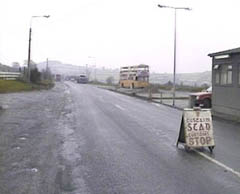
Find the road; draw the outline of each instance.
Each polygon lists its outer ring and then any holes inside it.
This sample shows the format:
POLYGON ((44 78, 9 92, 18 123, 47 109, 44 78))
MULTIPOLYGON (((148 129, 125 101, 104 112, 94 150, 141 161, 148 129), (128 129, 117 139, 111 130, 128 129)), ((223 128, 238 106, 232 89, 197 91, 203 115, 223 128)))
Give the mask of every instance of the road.
POLYGON ((5 110, 0 115, 0 193, 16 193, 33 194, 37 193, 106 194, 170 194, 211 193, 223 194, 227 193, 236 194, 240 192, 240 178, 225 167, 233 168, 237 173, 240 169, 239 133, 239 125, 214 119, 215 136, 217 145, 213 155, 209 155, 207 150, 200 150, 200 152, 214 159, 212 162, 194 151, 187 152, 182 148, 177 149, 175 145, 178 134, 181 118, 181 111, 162 105, 158 105, 88 85, 83 85, 70 82, 60 83, 52 90, 26 93, 0 95, 5 110), (217 164, 224 164, 222 167, 217 164))

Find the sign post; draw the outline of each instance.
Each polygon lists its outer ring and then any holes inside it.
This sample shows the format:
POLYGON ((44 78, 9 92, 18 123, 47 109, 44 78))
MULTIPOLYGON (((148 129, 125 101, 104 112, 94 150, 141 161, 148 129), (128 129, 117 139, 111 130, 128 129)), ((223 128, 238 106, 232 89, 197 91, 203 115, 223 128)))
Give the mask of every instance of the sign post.
POLYGON ((211 153, 215 145, 214 140, 213 133, 212 120, 211 113, 210 109, 207 109, 195 108, 193 109, 184 109, 181 124, 180 130, 177 142, 177 147, 179 143, 183 143, 186 147, 190 148, 209 147, 211 153))

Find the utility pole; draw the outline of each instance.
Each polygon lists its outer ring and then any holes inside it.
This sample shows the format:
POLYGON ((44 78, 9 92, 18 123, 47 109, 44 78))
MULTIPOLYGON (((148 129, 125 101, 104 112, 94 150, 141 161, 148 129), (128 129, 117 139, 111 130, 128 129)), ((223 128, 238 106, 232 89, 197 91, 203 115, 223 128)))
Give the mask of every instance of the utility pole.
POLYGON ((46 60, 46 75, 47 81, 49 78, 49 72, 48 61, 48 57, 46 60))
POLYGON ((42 18, 40 17, 44 18, 48 18, 51 16, 49 15, 45 15, 41 16, 32 16, 30 22, 29 34, 29 38, 28 53, 28 59, 27 63, 28 67, 28 76, 27 74, 28 78, 27 80, 30 84, 31 81, 30 76, 31 78, 31 63, 30 65, 31 61, 31 42, 32 26, 32 19, 35 18, 42 18))
POLYGON ((48 57, 46 60, 46 70, 48 70, 48 57))
POLYGON ((30 65, 31 53, 31 38, 32 28, 30 25, 29 34, 29 38, 28 53, 28 61, 27 62, 28 68, 27 79, 28 77, 27 81, 30 83, 31 82, 30 78, 31 74, 31 70, 29 69, 31 69, 30 65))
POLYGON ((88 64, 86 64, 85 72, 87 77, 88 77, 88 64))
POLYGON ((175 102, 176 94, 175 95, 176 91, 176 53, 177 55, 176 50, 176 38, 177 40, 176 35, 176 24, 177 20, 176 22, 177 16, 176 18, 177 14, 176 16, 177 12, 176 9, 174 9, 175 13, 174 18, 175 18, 174 22, 175 20, 174 25, 174 69, 173 84, 173 106, 175 106, 175 102))
POLYGON ((95 64, 94 72, 94 76, 95 78, 94 78, 96 82, 96 65, 95 64))

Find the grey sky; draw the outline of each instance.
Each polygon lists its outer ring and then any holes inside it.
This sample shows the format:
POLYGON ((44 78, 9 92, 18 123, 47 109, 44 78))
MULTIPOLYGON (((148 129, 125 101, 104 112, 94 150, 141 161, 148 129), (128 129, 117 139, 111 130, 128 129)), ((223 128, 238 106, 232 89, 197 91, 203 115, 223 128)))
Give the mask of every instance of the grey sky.
POLYGON ((151 71, 160 72, 173 72, 173 37, 174 15, 173 10, 157 8, 157 4, 191 7, 192 11, 179 10, 177 20, 177 72, 193 72, 210 70, 211 59, 206 54, 212 52, 239 47, 240 43, 239 35, 240 33, 240 27, 238 24, 240 2, 236 0, 132 0, 25 0, 9 0, 1 2, 0 11, 0 22, 1 26, 0 37, 0 62, 10 65, 14 60, 22 63, 24 59, 27 59, 28 37, 28 33, 31 16, 49 14, 52 16, 48 19, 42 18, 34 18, 33 23, 32 52, 32 59, 37 62, 44 61, 47 57, 51 60, 59 60, 65 63, 69 63, 77 65, 93 64, 92 60, 87 57, 92 56, 96 57, 96 63, 98 67, 116 68, 125 65, 133 65, 142 63, 150 65, 151 71))

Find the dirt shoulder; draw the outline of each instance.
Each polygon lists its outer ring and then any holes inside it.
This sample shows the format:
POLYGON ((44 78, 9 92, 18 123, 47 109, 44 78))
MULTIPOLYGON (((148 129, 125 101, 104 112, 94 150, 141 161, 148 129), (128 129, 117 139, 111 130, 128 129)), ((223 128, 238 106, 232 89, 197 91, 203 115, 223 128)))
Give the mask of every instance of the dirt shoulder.
POLYGON ((62 142, 63 138, 60 132, 61 128, 60 123, 62 116, 66 111, 67 97, 68 94, 64 92, 65 88, 63 84, 59 84, 51 90, 45 90, 29 92, 25 92, 5 94, 0 94, 0 102, 4 108, 0 113, 0 193, 19 194, 61 193, 62 178, 63 170, 65 168, 61 155, 62 142))

